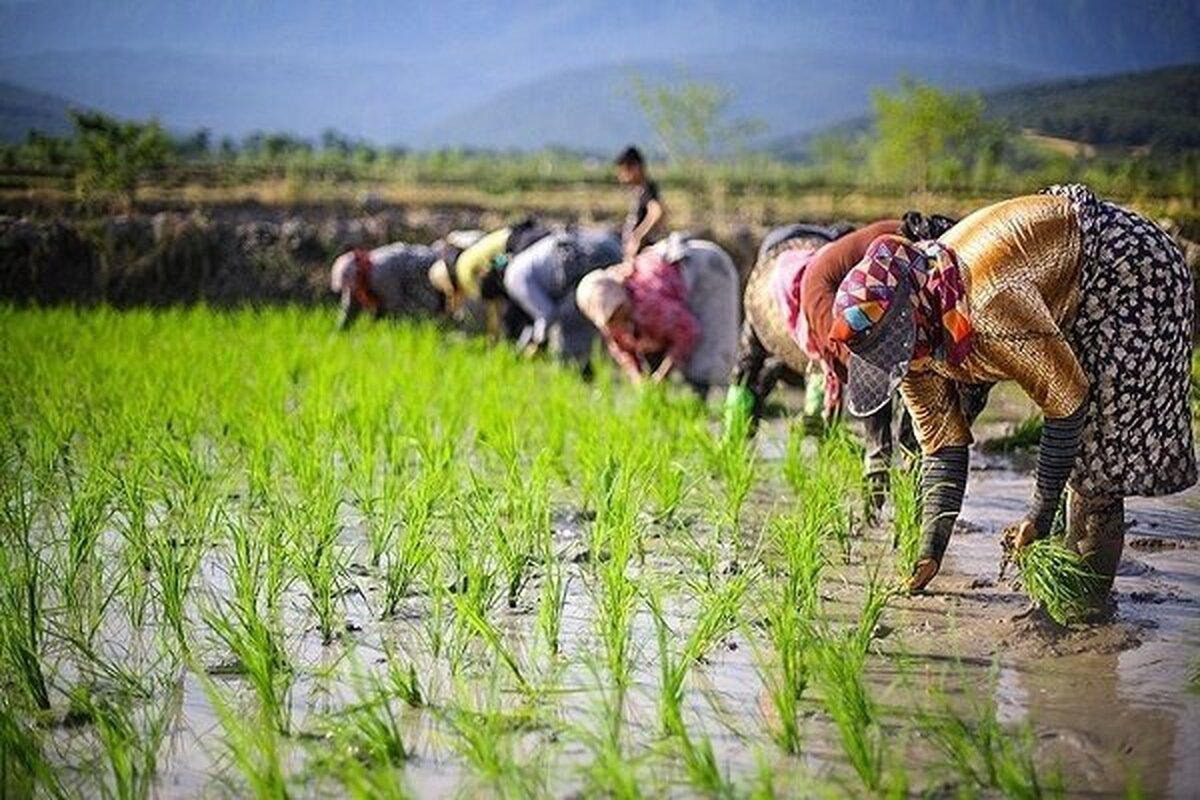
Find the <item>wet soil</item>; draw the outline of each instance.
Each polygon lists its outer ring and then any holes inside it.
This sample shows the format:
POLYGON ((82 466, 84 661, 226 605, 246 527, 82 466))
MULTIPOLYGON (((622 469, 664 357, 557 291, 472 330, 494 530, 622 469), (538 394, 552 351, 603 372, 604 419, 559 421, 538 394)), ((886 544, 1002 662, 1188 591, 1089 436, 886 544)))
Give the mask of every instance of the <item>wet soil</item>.
MULTIPOLYGON (((885 614, 866 676, 874 698, 884 710, 888 748, 905 767, 914 790, 953 788, 953 776, 938 774, 930 745, 913 730, 913 715, 936 688, 964 710, 981 697, 994 704, 1003 723, 1032 725, 1039 764, 1060 770, 1072 796, 1122 796, 1133 782, 1148 796, 1194 797, 1200 779, 1200 694, 1188 685, 1200 651, 1200 489, 1155 500, 1133 499, 1128 504, 1128 545, 1116 585, 1117 612, 1111 623, 1063 628, 1026 612, 1029 602, 1018 588, 997 578, 1000 530, 1019 516, 1032 487, 1029 454, 988 455, 976 450, 962 519, 941 572, 924 595, 897 598, 885 614)), ((294 729, 288 759, 301 776, 308 758, 323 746, 322 717, 353 700, 352 674, 379 668, 385 644, 398 648, 417 668, 429 707, 403 712, 411 759, 404 769, 408 786, 421 797, 486 795, 455 749, 445 721, 448 707, 492 702, 487 674, 475 675, 467 690, 457 690, 443 663, 430 655, 424 624, 430 612, 427 598, 415 595, 396 618, 381 623, 368 602, 381 589, 368 568, 355 568, 355 591, 345 595, 346 627, 339 642, 327 648, 306 624, 296 597, 294 656, 304 667, 293 689, 294 729)), ((834 795, 857 796, 860 791, 832 724, 812 698, 805 701, 803 755, 784 756, 765 734, 773 715, 759 672, 761 643, 755 641, 753 610, 746 610, 742 625, 703 658, 688 677, 685 715, 691 734, 711 739, 718 762, 740 787, 748 787, 760 757, 772 764, 779 796, 811 795, 813 782, 834 795)), ((551 709, 514 737, 517 761, 543 774, 549 794, 570 796, 583 791, 582 770, 593 759, 575 731, 598 729, 597 706, 605 681, 581 654, 596 651, 593 596, 586 586, 585 517, 563 506, 554 515, 560 560, 571 566, 559 675, 534 675, 557 686, 551 709)), ((167 697, 177 720, 162 759, 161 797, 230 796, 240 792, 220 743, 224 735, 196 673, 185 669, 167 697)), ((634 621, 634 680, 627 699, 624 748, 645 792, 690 797, 694 791, 649 755, 663 746, 657 717, 658 665, 651 618, 641 609, 634 621)), ((831 565, 826 576, 825 605, 832 617, 853 621, 861 603, 867 557, 887 547, 886 520, 856 541, 848 562, 831 565)), ((679 543, 684 529, 703 537, 705 522, 685 514, 683 527, 653 529, 646 568, 681 582, 698 576, 679 543)), ((513 609, 501 609, 496 617, 517 653, 528 652, 536 581, 513 609)), ((1030 411, 1018 396, 1001 390, 978 427, 980 438, 999 434, 1030 411)), ((745 526, 751 535, 768 513, 788 501, 787 489, 770 481, 755 487, 745 526)), ((217 647, 201 647, 198 656, 212 679, 229 688, 250 690, 217 647)), ((782 458, 788 419, 767 420, 756 443, 767 463, 782 458)), ((688 630, 696 610, 683 603, 669 610, 672 626, 688 630)), ((66 728, 57 732, 66 750, 88 748, 87 736, 66 728)), ((204 581, 219 591, 225 580, 220 564, 205 564, 204 581)), ((322 796, 336 790, 314 777, 298 794, 322 796)), ((503 695, 496 703, 516 711, 522 700, 503 695)), ((799 400, 784 392, 787 406, 799 400)))

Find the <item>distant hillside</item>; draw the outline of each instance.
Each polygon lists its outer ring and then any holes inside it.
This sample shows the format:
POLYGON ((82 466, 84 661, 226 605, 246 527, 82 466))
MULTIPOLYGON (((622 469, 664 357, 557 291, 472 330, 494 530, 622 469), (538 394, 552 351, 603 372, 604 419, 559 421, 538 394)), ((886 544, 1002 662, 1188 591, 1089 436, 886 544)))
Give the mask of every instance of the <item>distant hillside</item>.
MULTIPOLYGON (((987 115, 1007 122, 1013 129, 1033 133, 1029 138, 1053 149, 1054 140, 1083 153, 1108 148, 1151 148, 1154 152, 1167 153, 1200 149, 1200 64, 1093 78, 1046 81, 983 92, 987 115)), ((858 115, 814 131, 803 130, 770 140, 764 148, 787 160, 803 160, 808 157, 813 140, 820 135, 855 135, 870 128, 869 116, 858 115)))
POLYGON ((722 80, 737 94, 738 111, 764 118, 775 135, 816 127, 864 111, 868 85, 888 85, 904 71, 949 85, 990 87, 1051 77, 1082 76, 1200 61, 1200 4, 1193 0, 1154 0, 1150 9, 1122 0, 729 0, 646 2, 642 0, 542 0, 405 2, 390 0, 103 0, 0 0, 0 80, 88 103, 123 117, 157 116, 173 129, 208 127, 217 136, 274 128, 314 137, 328 127, 386 144, 516 146, 527 149, 582 140, 602 149, 621 139, 645 139, 640 114, 611 91, 629 64, 657 65, 658 75, 680 65, 696 76, 722 80))
POLYGON ((1058 81, 1012 88, 987 94, 985 98, 989 114, 1009 122, 1013 127, 1102 147, 1151 147, 1158 150, 1200 149, 1200 64, 1106 77, 1058 81))
POLYGON ((67 115, 69 108, 80 106, 54 95, 34 91, 6 82, 0 82, 0 142, 12 142, 23 141, 30 130, 37 130, 45 134, 62 135, 73 129, 67 115))
POLYGON ((575 149, 605 152, 632 140, 654 147, 652 135, 629 90, 634 74, 649 82, 673 82, 690 79, 716 84, 730 91, 729 119, 753 119, 766 124, 765 137, 747 144, 759 148, 774 132, 818 129, 864 110, 872 88, 894 86, 898 75, 907 74, 938 85, 960 88, 987 88, 1029 81, 1030 71, 965 60, 935 60, 875 53, 844 54, 818 50, 799 51, 760 51, 701 54, 682 62, 636 60, 566 71, 525 83, 442 119, 420 131, 412 143, 418 147, 457 145, 504 149, 529 147, 531 143, 569 146, 575 149))

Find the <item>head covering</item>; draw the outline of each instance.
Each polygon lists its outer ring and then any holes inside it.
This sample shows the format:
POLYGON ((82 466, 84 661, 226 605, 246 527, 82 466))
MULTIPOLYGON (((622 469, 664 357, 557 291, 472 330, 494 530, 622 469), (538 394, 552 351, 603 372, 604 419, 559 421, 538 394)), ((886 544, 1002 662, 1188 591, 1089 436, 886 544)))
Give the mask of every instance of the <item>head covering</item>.
POLYGON ((482 239, 486 232, 478 229, 467 229, 465 230, 454 230, 447 234, 444 242, 461 251, 467 249, 482 239))
POLYGON ((355 256, 353 251, 349 251, 336 258, 331 267, 330 280, 331 291, 340 294, 352 279, 355 265, 355 256))
POLYGON ((453 271, 447 262, 447 258, 439 258, 430 267, 428 271, 428 277, 431 284, 446 297, 450 297, 456 293, 456 283, 454 279, 453 271))
POLYGON ((629 296, 621 280, 608 270, 596 270, 584 276, 576 289, 576 303, 583 314, 598 328, 604 329, 616 311, 629 300, 629 296))
POLYGON ((953 251, 936 241, 914 243, 900 236, 881 236, 869 246, 864 257, 845 277, 834 300, 831 340, 845 343, 852 352, 848 374, 847 402, 851 413, 861 417, 875 412, 887 402, 893 390, 912 365, 934 357, 957 367, 971 351, 972 329, 960 265, 953 251))

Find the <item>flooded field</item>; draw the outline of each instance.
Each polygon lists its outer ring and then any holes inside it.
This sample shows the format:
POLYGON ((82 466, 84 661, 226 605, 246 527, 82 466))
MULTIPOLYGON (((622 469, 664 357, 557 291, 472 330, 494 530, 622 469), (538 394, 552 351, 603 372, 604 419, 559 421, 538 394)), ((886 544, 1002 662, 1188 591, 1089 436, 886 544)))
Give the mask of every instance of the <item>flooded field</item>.
MULTIPOLYGON (((1029 455, 974 451, 965 511, 941 572, 926 595, 908 597, 895 590, 903 570, 892 544, 906 512, 867 521, 856 440, 843 428, 817 439, 778 414, 750 445, 719 439, 717 398, 705 409, 683 392, 635 391, 603 369, 594 381, 430 328, 376 325, 336 337, 331 315, 308 311, 36 312, 0 311, 3 467, 0 770, 4 794, 138 797, 713 796, 1191 796, 1199 781, 1197 665, 1200 658, 1200 492, 1132 503, 1113 623, 1062 628, 1035 612, 1017 585, 997 579, 1000 529, 1020 516, 1032 485, 1029 455)), ((1015 393, 999 392, 977 430, 981 441, 1001 436, 1030 412, 1015 393)))

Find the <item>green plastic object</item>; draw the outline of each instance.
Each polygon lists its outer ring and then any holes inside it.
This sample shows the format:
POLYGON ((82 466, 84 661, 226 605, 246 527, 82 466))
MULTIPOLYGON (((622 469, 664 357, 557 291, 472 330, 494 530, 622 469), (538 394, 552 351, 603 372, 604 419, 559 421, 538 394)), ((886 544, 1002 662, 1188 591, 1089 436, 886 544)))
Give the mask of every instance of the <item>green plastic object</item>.
POLYGON ((725 400, 724 415, 724 427, 726 436, 732 436, 736 430, 744 433, 748 430, 755 402, 754 394, 745 386, 738 384, 729 386, 725 400))
POLYGON ((825 398, 825 382, 823 376, 819 373, 810 373, 806 378, 804 416, 811 418, 821 418, 824 412, 825 398))

